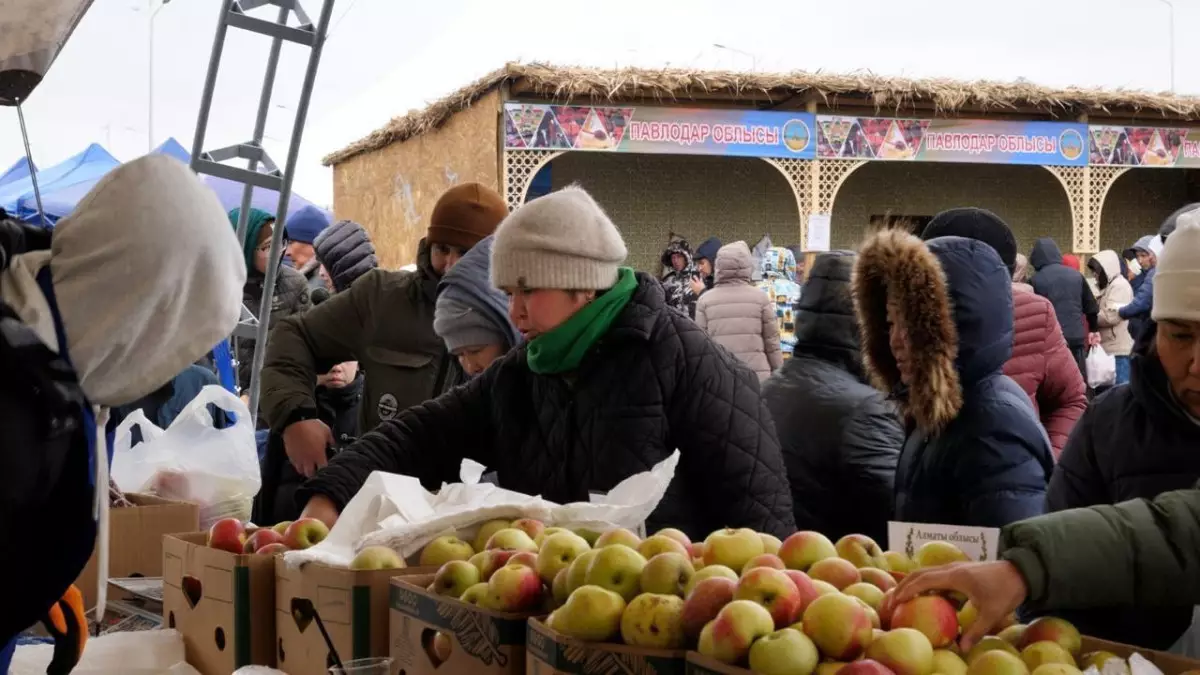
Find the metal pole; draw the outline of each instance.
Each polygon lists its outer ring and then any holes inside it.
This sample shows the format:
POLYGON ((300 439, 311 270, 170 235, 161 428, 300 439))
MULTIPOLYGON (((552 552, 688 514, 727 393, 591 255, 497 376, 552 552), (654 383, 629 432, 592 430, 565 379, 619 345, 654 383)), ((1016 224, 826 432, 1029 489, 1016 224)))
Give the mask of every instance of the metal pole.
POLYGON ((1172 0, 1157 0, 1168 7, 1169 13, 1169 41, 1170 63, 1170 90, 1174 93, 1176 90, 1175 65, 1175 34, 1176 30, 1175 25, 1175 12, 1172 0))
POLYGON ((250 409, 257 425, 257 414, 259 403, 261 371, 265 360, 266 345, 274 287, 276 282, 279 262, 282 252, 282 242, 293 178, 313 88, 335 0, 325 0, 314 33, 314 39, 295 116, 289 150, 283 175, 275 229, 273 233, 261 306, 251 373, 250 409))
POLYGON ((27 162, 33 189, 41 223, 43 227, 49 227, 46 218, 42 203, 38 181, 37 174, 32 156, 26 124, 21 103, 18 101, 16 107, 21 131, 25 149, 27 162))
POLYGON ((202 155, 206 132, 222 52, 227 31, 227 24, 224 19, 226 14, 237 0, 225 0, 221 5, 218 17, 218 23, 214 39, 214 45, 212 51, 201 98, 201 102, 191 153, 192 167, 195 171, 195 162, 199 160, 202 155))

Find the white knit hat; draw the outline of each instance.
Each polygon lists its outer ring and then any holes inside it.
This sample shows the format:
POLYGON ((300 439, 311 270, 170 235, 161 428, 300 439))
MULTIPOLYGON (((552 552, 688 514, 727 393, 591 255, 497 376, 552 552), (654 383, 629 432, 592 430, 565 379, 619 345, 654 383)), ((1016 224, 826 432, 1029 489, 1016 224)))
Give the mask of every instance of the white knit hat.
POLYGON ((1176 230, 1169 237, 1159 255, 1154 281, 1152 317, 1156 321, 1167 319, 1190 321, 1200 321, 1200 214, 1187 213, 1179 217, 1176 230))
POLYGON ((577 186, 571 186, 525 204, 510 214, 497 228, 494 239, 491 267, 491 284, 502 289, 524 288, 533 289, 594 290, 608 289, 616 283, 620 266, 627 256, 627 249, 617 228, 589 194, 577 186))

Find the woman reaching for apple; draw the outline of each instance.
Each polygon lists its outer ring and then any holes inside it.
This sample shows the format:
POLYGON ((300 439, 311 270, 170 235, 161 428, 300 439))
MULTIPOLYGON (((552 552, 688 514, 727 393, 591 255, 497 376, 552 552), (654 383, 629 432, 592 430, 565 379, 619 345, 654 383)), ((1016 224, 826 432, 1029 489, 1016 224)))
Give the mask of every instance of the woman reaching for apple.
POLYGON ((464 385, 401 413, 341 452, 298 491, 307 514, 331 523, 373 470, 418 476, 429 490, 456 479, 464 456, 498 471, 500 486, 562 503, 589 500, 589 491, 607 491, 630 475, 647 470, 679 449, 681 456, 674 480, 646 525, 652 530, 675 526, 696 539, 725 526, 750 528, 783 537, 795 530, 790 491, 773 424, 759 394, 758 378, 685 316, 668 307, 659 281, 621 266, 628 252, 617 228, 586 191, 571 187, 532 201, 508 216, 495 232, 490 271, 492 284, 508 294, 508 314, 526 341, 464 385))

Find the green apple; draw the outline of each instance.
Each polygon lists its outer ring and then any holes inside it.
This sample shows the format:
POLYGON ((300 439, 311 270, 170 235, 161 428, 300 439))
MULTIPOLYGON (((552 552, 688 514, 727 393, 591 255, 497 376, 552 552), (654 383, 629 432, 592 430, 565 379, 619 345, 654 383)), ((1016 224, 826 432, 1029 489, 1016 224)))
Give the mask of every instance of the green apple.
POLYGON ((533 539, 535 543, 540 549, 546 539, 554 534, 562 532, 572 532, 566 528, 556 527, 547 527, 533 539))
POLYGON ((690 554, 688 548, 674 539, 663 535, 654 535, 642 541, 636 549, 642 556, 648 560, 661 553, 677 553, 686 557, 690 554))
POLYGON ((800 631, 793 628, 785 628, 766 635, 754 642, 749 651, 749 666, 751 671, 757 675, 809 675, 815 670, 820 658, 817 648, 811 640, 800 631))
POLYGON ((875 541, 866 535, 856 534, 851 534, 843 537, 835 544, 835 549, 840 557, 851 562, 857 568, 872 567, 887 570, 889 566, 882 550, 875 541))
POLYGON ((664 649, 681 649, 686 645, 682 622, 682 616, 684 601, 676 595, 642 593, 627 604, 621 620, 621 635, 624 643, 631 646, 664 649))
POLYGON ((866 651, 866 657, 884 665, 897 675, 932 675, 934 664, 934 650, 927 637, 919 631, 909 628, 901 628, 887 632, 871 642, 866 651))
POLYGON ((436 594, 459 598, 471 587, 481 582, 481 576, 479 570, 469 562, 458 560, 453 560, 443 564, 435 575, 433 584, 436 594))
POLYGON ((623 614, 627 604, 619 594, 598 586, 585 585, 572 592, 564 605, 550 614, 545 623, 550 629, 569 637, 590 642, 604 642, 612 640, 619 634, 623 614))
POLYGON ((476 553, 471 545, 455 536, 442 536, 433 540, 421 550, 419 566, 439 567, 448 562, 454 560, 468 561, 476 553))
POLYGON ((489 538, 485 547, 488 550, 500 549, 521 552, 537 552, 538 548, 530 536, 523 531, 515 528, 506 528, 498 531, 489 538))
POLYGON ((686 556, 672 552, 659 554, 649 559, 643 569, 641 577, 641 588, 643 593, 668 594, 683 597, 686 588, 695 573, 693 566, 686 556))
POLYGON ((704 552, 705 565, 723 565, 733 570, 742 570, 748 562, 756 556, 761 555, 765 552, 765 545, 758 533, 747 528, 727 528, 711 533, 705 541, 704 552))
POLYGON ((350 570, 376 570, 405 568, 405 561, 392 549, 385 546, 369 546, 362 549, 355 557, 350 564, 350 570))
POLYGON ((764 553, 777 556, 782 547, 782 541, 778 538, 772 535, 764 533, 758 533, 764 544, 764 553))
POLYGON ((616 544, 601 548, 592 560, 585 578, 586 585, 596 585, 618 593, 628 602, 640 593, 640 578, 647 561, 636 551, 624 545, 616 544))
POLYGON ((613 545, 624 545, 636 551, 641 543, 641 538, 629 530, 622 528, 617 528, 600 534, 593 545, 593 548, 604 548, 613 545))
POLYGON ((547 538, 542 545, 537 557, 536 567, 539 574, 546 583, 552 583, 559 571, 567 569, 579 555, 591 549, 586 540, 571 532, 563 531, 554 534, 547 538))
POLYGON ((573 592, 586 584, 586 575, 592 561, 598 552, 598 549, 590 549, 580 554, 571 564, 568 568, 567 583, 567 587, 568 593, 573 592))
POLYGON ((738 574, 728 567, 721 565, 710 565, 696 571, 684 589, 684 598, 688 597, 696 586, 705 579, 712 578, 724 578, 737 582, 739 578, 738 574))
POLYGON ((505 520, 492 520, 481 525, 473 542, 473 547, 475 551, 479 552, 486 549, 488 540, 497 532, 503 529, 511 528, 511 521, 505 520))
POLYGON ((471 586, 464 592, 460 598, 461 601, 470 604, 487 608, 487 598, 489 590, 489 585, 485 582, 480 582, 471 586))

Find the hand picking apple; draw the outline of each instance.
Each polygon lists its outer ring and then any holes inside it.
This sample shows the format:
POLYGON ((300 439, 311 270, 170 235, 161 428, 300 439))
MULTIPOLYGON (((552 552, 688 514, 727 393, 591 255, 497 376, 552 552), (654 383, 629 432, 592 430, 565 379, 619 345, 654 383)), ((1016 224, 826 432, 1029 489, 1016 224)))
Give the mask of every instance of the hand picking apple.
POLYGON ((921 594, 932 591, 953 591, 963 594, 976 609, 977 617, 961 638, 960 647, 967 651, 992 630, 998 627, 1026 598, 1028 591, 1026 583, 1015 565, 1006 561, 982 563, 960 563, 920 570, 910 574, 897 586, 895 598, 897 603, 907 602, 921 594))

